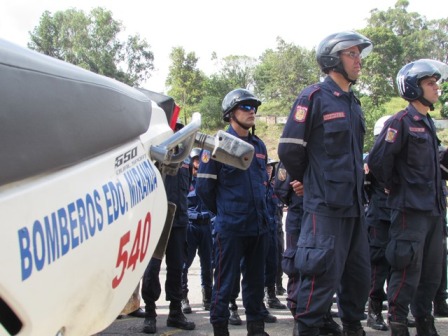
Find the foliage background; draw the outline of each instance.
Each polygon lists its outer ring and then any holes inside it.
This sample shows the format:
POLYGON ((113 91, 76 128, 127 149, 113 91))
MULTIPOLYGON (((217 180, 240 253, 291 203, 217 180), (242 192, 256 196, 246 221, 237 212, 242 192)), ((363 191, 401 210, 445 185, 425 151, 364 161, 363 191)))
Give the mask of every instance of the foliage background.
MULTIPOLYGON (((173 47, 170 56, 171 63, 166 81, 168 95, 172 96, 181 108, 181 119, 186 123, 190 120, 192 113, 198 111, 202 114, 203 132, 211 134, 226 127, 221 118, 221 100, 231 90, 240 87, 252 90, 263 102, 258 113, 262 116, 287 116, 296 97, 303 88, 322 79, 322 74, 315 60, 315 52, 286 41, 278 36, 276 48, 266 50, 257 58, 241 55, 229 55, 220 59, 215 52, 211 55, 216 71, 208 76, 198 66, 198 58, 194 51, 188 51, 180 46, 173 47)), ((373 41, 374 51, 363 60, 363 71, 354 89, 361 101, 365 115, 367 130, 364 149, 366 153, 373 144, 373 125, 379 117, 396 113, 408 104, 399 98, 394 77, 403 65, 417 59, 427 58, 448 62, 448 18, 429 20, 415 12, 408 12, 409 0, 397 0, 394 7, 384 10, 372 9, 365 28, 358 31, 373 41)), ((103 8, 96 8, 88 13, 74 9, 52 13, 47 11, 42 14, 39 25, 30 34, 29 48, 77 65, 99 74, 114 78, 137 88, 150 77, 153 70, 154 55, 148 42, 137 35, 126 37, 123 33, 123 24, 114 19, 111 12, 103 8)), ((256 133, 266 142, 271 157, 277 158, 276 149, 283 125, 269 125, 258 121, 256 133)), ((435 118, 448 117, 448 84, 444 82, 439 104, 431 115, 435 118)), ((446 145, 448 138, 445 131, 439 131, 439 136, 446 145)))

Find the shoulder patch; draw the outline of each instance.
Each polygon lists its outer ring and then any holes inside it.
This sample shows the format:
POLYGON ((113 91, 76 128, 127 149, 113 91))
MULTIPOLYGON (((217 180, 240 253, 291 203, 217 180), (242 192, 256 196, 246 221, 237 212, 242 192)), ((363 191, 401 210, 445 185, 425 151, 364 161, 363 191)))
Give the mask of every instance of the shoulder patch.
POLYGON ((210 159, 210 155, 208 151, 203 151, 201 158, 201 162, 206 163, 208 163, 210 159))
POLYGON ((385 140, 386 142, 393 143, 397 140, 396 139, 398 131, 395 129, 389 127, 386 133, 385 140))
POLYGON ((287 177, 287 172, 285 168, 280 168, 278 172, 277 177, 279 181, 285 181, 287 177))
POLYGON ((308 110, 309 109, 305 106, 297 105, 295 111, 294 116, 294 120, 297 122, 305 122, 308 110))

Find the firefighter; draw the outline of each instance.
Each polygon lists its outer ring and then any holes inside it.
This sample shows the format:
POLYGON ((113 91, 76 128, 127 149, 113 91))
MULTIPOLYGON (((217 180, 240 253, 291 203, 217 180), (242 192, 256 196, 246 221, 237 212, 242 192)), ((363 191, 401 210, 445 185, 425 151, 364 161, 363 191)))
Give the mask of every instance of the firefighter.
POLYGON ((411 312, 415 319, 418 335, 437 335, 432 314, 432 303, 441 280, 443 249, 443 217, 446 205, 442 184, 442 175, 444 171, 440 169, 439 148, 440 142, 437 137, 434 123, 429 114, 434 108, 439 96, 437 83, 440 78, 448 73, 447 65, 436 61, 423 59, 404 65, 397 75, 397 84, 400 96, 410 103, 405 109, 397 113, 388 120, 375 143, 368 157, 369 170, 383 187, 388 196, 386 205, 391 209, 391 219, 386 256, 391 268, 387 291, 388 303, 388 318, 392 336, 408 335, 407 317, 410 303, 411 312))
POLYGON ((367 236, 364 224, 364 196, 363 149, 365 128, 363 113, 358 99, 351 90, 360 75, 362 59, 370 53, 373 44, 367 37, 355 32, 340 32, 328 36, 321 41, 316 51, 317 61, 322 71, 327 75, 323 82, 309 86, 301 92, 294 103, 279 143, 278 154, 292 180, 299 181, 293 189, 296 193, 303 189, 303 206, 304 212, 295 260, 300 276, 296 312, 298 334, 302 336, 316 336, 332 303, 334 293, 337 292, 340 317, 343 325, 343 334, 347 336, 361 336, 365 334, 360 321, 364 318, 364 310, 370 284, 370 266, 367 236))
POLYGON ((246 315, 248 335, 267 335, 264 330, 264 314, 263 309, 265 259, 268 243, 269 222, 266 203, 267 171, 266 173, 267 153, 265 143, 254 134, 255 116, 261 102, 252 92, 241 88, 230 91, 224 98, 222 104, 223 120, 230 123, 227 132, 252 144, 255 150, 254 157, 248 170, 242 170, 214 161, 208 152, 204 151, 201 158, 196 187, 197 193, 208 209, 216 214, 214 225, 215 234, 214 261, 215 266, 210 318, 215 335, 228 335, 229 303, 235 280, 242 274, 242 298, 246 315))

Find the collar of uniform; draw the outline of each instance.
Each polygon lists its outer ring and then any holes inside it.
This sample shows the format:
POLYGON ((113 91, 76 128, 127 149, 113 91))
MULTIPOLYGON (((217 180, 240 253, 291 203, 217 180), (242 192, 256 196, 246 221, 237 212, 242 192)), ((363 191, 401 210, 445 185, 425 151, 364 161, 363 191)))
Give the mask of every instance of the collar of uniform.
POLYGON ((243 140, 248 140, 246 141, 251 142, 253 138, 251 134, 251 132, 249 132, 249 134, 247 138, 245 137, 240 137, 230 124, 229 125, 229 126, 227 130, 227 132, 243 140))
POLYGON ((324 82, 335 97, 340 97, 346 94, 350 94, 351 93, 351 89, 350 92, 346 92, 342 90, 330 76, 326 76, 324 80, 324 82))
POLYGON ((413 120, 418 121, 422 120, 427 117, 418 112, 418 111, 410 102, 407 108, 408 113, 413 120))

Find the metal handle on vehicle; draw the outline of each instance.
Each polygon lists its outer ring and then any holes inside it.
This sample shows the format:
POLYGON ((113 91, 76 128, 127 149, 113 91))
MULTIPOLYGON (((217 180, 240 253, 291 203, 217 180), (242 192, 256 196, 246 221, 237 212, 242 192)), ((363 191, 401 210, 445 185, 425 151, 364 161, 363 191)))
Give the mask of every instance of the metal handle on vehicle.
POLYGON ((197 132, 195 141, 198 147, 205 149, 211 152, 211 157, 215 160, 230 165, 239 169, 246 170, 250 165, 254 156, 254 147, 250 144, 225 131, 219 130, 215 136, 211 136, 197 132))
POLYGON ((208 135, 198 132, 201 125, 201 115, 196 111, 192 117, 192 121, 159 145, 150 147, 150 158, 165 166, 172 166, 173 168, 166 167, 166 171, 170 174, 176 173, 179 164, 189 155, 194 145, 201 148, 210 151, 212 159, 230 165, 239 169, 246 170, 250 165, 253 159, 255 150, 253 146, 237 137, 221 130, 214 136, 208 135))

